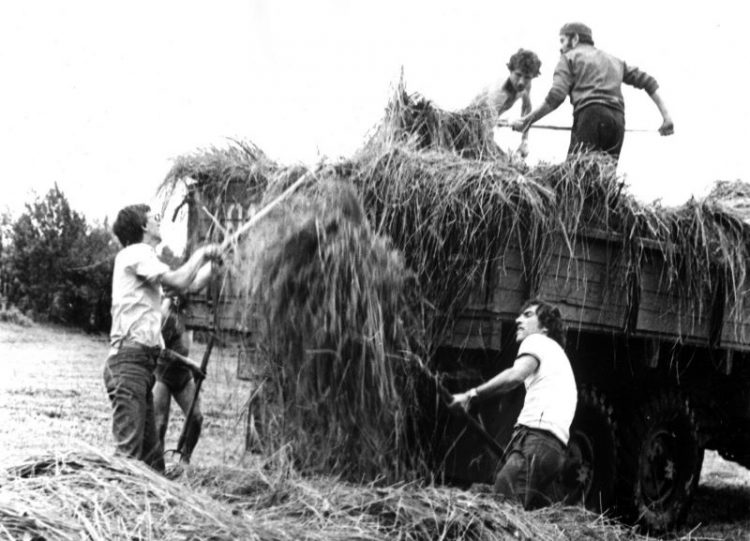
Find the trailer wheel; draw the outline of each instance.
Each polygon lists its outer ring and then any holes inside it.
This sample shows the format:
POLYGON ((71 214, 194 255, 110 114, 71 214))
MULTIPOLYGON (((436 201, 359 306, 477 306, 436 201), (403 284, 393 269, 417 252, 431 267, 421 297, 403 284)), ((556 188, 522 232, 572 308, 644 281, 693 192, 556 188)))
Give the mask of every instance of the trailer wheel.
POLYGON ((570 429, 570 437, 565 464, 559 481, 564 503, 573 505, 580 504, 599 513, 606 511, 612 506, 615 494, 615 485, 617 461, 617 452, 616 425, 613 414, 613 409, 602 393, 592 386, 583 386, 579 391, 578 403, 574 419, 570 429))
POLYGON ((621 439, 620 508, 626 518, 639 523, 648 531, 664 531, 676 527, 684 520, 697 487, 703 459, 703 449, 699 443, 695 416, 687 400, 675 391, 664 391, 641 404, 632 415, 621 439))

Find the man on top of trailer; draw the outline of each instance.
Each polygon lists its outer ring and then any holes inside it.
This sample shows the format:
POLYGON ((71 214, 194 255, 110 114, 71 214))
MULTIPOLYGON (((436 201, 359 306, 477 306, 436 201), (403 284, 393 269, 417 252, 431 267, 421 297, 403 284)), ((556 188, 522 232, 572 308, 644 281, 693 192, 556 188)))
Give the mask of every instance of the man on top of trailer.
MULTIPOLYGON (((498 124, 498 119, 500 115, 508 110, 520 99, 522 100, 522 115, 528 114, 532 108, 529 92, 530 93, 532 79, 540 74, 541 61, 534 52, 521 48, 511 56, 507 64, 509 75, 506 80, 502 79, 495 84, 485 89, 471 101, 470 108, 479 108, 488 113, 493 127, 498 124)), ((522 141, 518 149, 519 154, 525 158, 528 154, 528 130, 523 130, 522 141)))
POLYGON ((535 299, 526 302, 517 318, 516 340, 519 346, 514 364, 482 384, 463 393, 455 394, 449 407, 467 409, 473 401, 478 401, 496 394, 508 392, 522 384, 526 386, 526 396, 511 439, 506 450, 506 458, 496 476, 494 487, 496 492, 510 499, 517 499, 527 510, 550 504, 554 500, 553 483, 563 468, 570 429, 577 405, 577 389, 570 362, 563 349, 564 335, 561 315, 558 309, 543 301, 535 299))
POLYGON ((554 71, 552 87, 543 103, 533 111, 510 123, 513 130, 525 132, 533 124, 558 107, 568 94, 573 108, 573 125, 568 153, 580 151, 604 151, 617 160, 621 151, 625 133, 624 101, 621 89, 623 83, 645 90, 656 105, 664 120, 658 131, 662 135, 671 135, 674 131, 673 121, 658 91, 659 85, 652 76, 599 49, 595 48, 591 29, 581 22, 566 23, 560 30, 561 57, 554 71))
POLYGON ((146 205, 134 205, 123 208, 118 214, 112 229, 123 247, 115 258, 112 286, 112 320, 110 348, 104 369, 104 382, 113 410, 112 428, 117 453, 132 458, 140 459, 158 471, 164 471, 163 454, 155 428, 152 388, 156 361, 163 344, 161 333, 161 318, 162 284, 180 292, 189 287, 202 267, 208 262, 221 258, 221 246, 213 244, 197 249, 185 264, 173 271, 159 260, 154 248, 161 240, 159 216, 146 205))

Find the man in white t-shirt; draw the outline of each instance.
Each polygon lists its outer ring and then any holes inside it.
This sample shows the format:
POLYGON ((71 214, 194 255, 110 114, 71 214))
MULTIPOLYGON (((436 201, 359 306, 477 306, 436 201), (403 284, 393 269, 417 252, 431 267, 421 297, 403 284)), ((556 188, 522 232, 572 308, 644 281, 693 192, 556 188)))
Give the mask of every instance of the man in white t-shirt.
POLYGON ((577 406, 577 389, 570 363, 563 349, 564 335, 561 316, 558 309, 541 300, 531 300, 524 305, 517 320, 516 339, 519 349, 513 366, 501 372, 486 382, 463 393, 455 394, 450 407, 467 409, 472 401, 477 401, 499 393, 505 393, 524 383, 526 390, 524 404, 506 451, 506 460, 500 467, 495 480, 495 490, 506 497, 520 501, 527 510, 551 504, 553 483, 563 467, 570 428, 577 406))
POLYGON ((112 425, 117 454, 141 460, 158 471, 164 471, 163 453, 155 427, 152 390, 156 361, 163 344, 161 332, 161 317, 162 284, 176 291, 183 291, 193 283, 200 270, 221 256, 221 246, 213 244, 197 249, 185 264, 173 271, 158 259, 154 248, 161 240, 159 216, 146 205, 133 205, 123 208, 118 214, 112 229, 124 248, 115 257, 112 286, 112 323, 110 335, 110 348, 104 369, 104 382, 113 410, 112 425))

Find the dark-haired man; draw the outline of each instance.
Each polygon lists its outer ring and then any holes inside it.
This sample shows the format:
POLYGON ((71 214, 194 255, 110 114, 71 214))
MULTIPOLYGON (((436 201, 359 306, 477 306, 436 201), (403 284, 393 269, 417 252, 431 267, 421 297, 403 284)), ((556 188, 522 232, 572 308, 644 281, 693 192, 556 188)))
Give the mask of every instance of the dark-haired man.
POLYGON ((569 94, 574 116, 568 154, 583 151, 600 151, 608 153, 617 161, 621 151, 625 130, 624 101, 621 89, 622 83, 645 90, 656 105, 663 118, 659 131, 660 135, 671 135, 674 131, 673 121, 658 91, 659 85, 652 76, 599 49, 595 48, 591 29, 581 22, 566 23, 560 30, 561 57, 554 71, 552 87, 543 103, 536 109, 509 124, 515 131, 527 131, 530 126, 558 107, 569 94))
POLYGON ((112 287, 112 325, 110 335, 110 350, 104 366, 104 382, 113 410, 113 433, 117 454, 141 460, 158 471, 164 471, 163 453, 155 427, 152 390, 154 367, 163 343, 161 333, 161 318, 162 284, 176 291, 186 290, 195 279, 200 269, 209 261, 220 258, 221 250, 218 245, 210 245, 197 249, 185 264, 173 271, 158 259, 155 250, 161 239, 159 215, 145 205, 133 205, 123 208, 118 214, 112 229, 123 247, 115 258, 112 287))
MULTIPOLYGON (((509 75, 506 80, 501 79, 498 83, 483 90, 470 104, 469 108, 478 108, 485 112, 493 127, 498 124, 499 116, 508 110, 520 99, 522 100, 522 114, 524 115, 530 112, 532 108, 530 93, 532 79, 539 75, 541 62, 534 52, 521 48, 511 56, 507 64, 509 75)), ((518 149, 519 154, 525 158, 528 154, 528 129, 522 133, 522 142, 518 149)))
POLYGON ((553 483, 563 467, 570 429, 577 403, 577 389, 570 363, 563 349, 564 335, 561 316, 558 309, 541 300, 529 300, 523 307, 516 321, 516 341, 520 345, 513 366, 502 371, 491 379, 468 391, 454 395, 450 408, 468 408, 471 402, 509 391, 523 384, 526 388, 526 396, 506 453, 506 459, 495 477, 495 491, 510 499, 518 500, 527 510, 540 507, 553 502, 553 483))

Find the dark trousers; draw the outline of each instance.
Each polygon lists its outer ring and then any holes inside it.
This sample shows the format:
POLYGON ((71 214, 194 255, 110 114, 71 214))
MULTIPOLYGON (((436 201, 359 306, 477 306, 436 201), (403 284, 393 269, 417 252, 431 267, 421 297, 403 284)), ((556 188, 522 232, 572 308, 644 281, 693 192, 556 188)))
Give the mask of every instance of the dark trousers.
POLYGON ((496 476, 495 483, 495 491, 507 498, 521 503, 525 509, 534 509, 548 505, 556 499, 554 495, 554 482, 561 471, 564 463, 566 450, 562 442, 549 432, 533 429, 520 425, 514 431, 505 460, 496 476))
POLYGON ((618 161, 623 144, 625 129, 625 120, 623 112, 601 105, 594 104, 585 107, 574 115, 573 125, 568 153, 598 151, 605 152, 618 161))
POLYGON ((135 346, 125 346, 108 357, 104 369, 104 382, 113 410, 112 427, 116 448, 116 454, 141 460, 159 472, 163 472, 165 468, 162 446, 156 432, 152 390, 154 382, 154 371, 158 349, 135 346))

